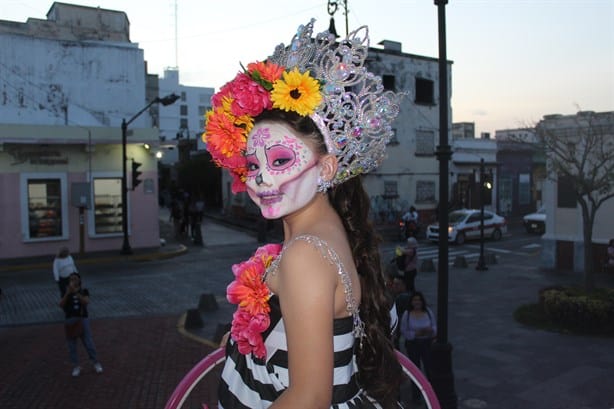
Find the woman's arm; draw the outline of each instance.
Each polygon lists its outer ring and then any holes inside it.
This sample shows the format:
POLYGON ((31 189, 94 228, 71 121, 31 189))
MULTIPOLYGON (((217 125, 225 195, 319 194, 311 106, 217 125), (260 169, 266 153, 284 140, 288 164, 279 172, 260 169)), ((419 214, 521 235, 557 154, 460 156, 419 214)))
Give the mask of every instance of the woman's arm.
POLYGON ((278 291, 288 343, 289 387, 273 404, 271 408, 330 408, 332 398, 334 357, 333 352, 333 321, 335 313, 335 293, 338 277, 335 267, 326 260, 312 244, 302 241, 297 241, 285 251, 278 273, 278 291))

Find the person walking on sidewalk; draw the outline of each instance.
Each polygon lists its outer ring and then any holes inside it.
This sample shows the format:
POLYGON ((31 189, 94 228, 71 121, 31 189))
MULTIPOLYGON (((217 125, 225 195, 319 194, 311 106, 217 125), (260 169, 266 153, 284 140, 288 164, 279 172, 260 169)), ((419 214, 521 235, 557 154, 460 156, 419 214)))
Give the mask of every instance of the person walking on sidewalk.
POLYGON ((81 340, 95 369, 96 373, 102 373, 103 369, 97 358, 97 352, 93 340, 88 315, 88 306, 90 301, 88 288, 81 288, 81 276, 77 273, 72 273, 69 277, 69 282, 65 293, 59 303, 65 314, 65 324, 66 340, 69 352, 70 361, 73 365, 72 376, 77 378, 81 372, 79 364, 77 349, 77 338, 81 340))
POLYGON ((61 247, 53 261, 53 273, 54 279, 58 285, 60 293, 60 297, 63 297, 66 292, 67 284, 68 286, 69 276, 73 273, 78 273, 78 270, 70 253, 68 247, 61 247))
POLYGON ((409 237, 407 240, 407 247, 402 250, 402 251, 405 256, 405 263, 403 271, 403 277, 405 281, 406 285, 407 291, 411 294, 415 292, 415 280, 417 273, 418 257, 417 248, 418 244, 417 240, 413 237, 409 237))

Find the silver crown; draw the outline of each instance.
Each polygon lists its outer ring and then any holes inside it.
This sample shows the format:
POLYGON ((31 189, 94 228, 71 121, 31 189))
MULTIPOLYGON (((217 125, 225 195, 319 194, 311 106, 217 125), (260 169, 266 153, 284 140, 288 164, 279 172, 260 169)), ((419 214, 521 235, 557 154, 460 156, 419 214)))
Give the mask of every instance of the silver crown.
POLYGON ((391 124, 398 114, 400 101, 403 95, 389 91, 385 91, 380 77, 368 71, 364 65, 369 49, 368 26, 363 26, 351 32, 346 39, 337 44, 333 35, 327 31, 317 34, 316 39, 312 38, 314 18, 307 24, 299 27, 291 42, 290 46, 278 45, 268 60, 284 67, 289 70, 295 67, 301 72, 310 71, 311 76, 320 81, 323 100, 311 117, 324 136, 329 153, 336 155, 339 165, 336 175, 331 181, 332 187, 358 175, 376 169, 385 157, 385 147, 393 135, 393 130, 391 124))

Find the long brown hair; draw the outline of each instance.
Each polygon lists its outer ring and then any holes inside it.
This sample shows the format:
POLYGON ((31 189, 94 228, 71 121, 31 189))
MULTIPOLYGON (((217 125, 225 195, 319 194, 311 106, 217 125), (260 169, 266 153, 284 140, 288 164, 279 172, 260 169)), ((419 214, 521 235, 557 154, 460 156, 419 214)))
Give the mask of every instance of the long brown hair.
MULTIPOLYGON (((391 336, 390 319, 391 302, 386 293, 385 278, 381 269, 379 247, 380 239, 369 219, 370 201, 363 187, 360 177, 356 176, 329 190, 328 195, 330 202, 342 221, 347 234, 354 261, 361 283, 361 293, 360 316, 365 325, 365 336, 361 343, 362 347, 356 346, 359 385, 386 408, 396 407, 402 371, 395 355, 391 336)), ((327 152, 323 137, 313 121, 308 117, 303 117, 295 113, 273 110, 264 112, 256 119, 260 121, 265 119, 283 121, 304 137, 314 142, 315 151, 322 155, 327 152)))

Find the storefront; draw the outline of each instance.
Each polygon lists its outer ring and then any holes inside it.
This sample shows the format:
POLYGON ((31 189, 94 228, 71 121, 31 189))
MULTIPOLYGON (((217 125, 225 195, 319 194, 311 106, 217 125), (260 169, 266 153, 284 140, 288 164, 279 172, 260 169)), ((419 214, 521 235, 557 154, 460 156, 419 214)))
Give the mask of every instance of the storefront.
MULTIPOLYGON (((92 127, 88 128, 53 126, 0 125, 0 226, 0 259, 17 258, 55 254, 60 247, 68 246, 72 253, 121 250, 123 237, 121 191, 122 167, 121 141, 120 130, 107 127, 92 127)), ((132 248, 159 247, 157 181, 157 160, 147 147, 158 141, 158 131, 154 129, 136 129, 129 135, 127 148, 128 168, 128 230, 132 248), (131 162, 139 163, 140 184, 132 191, 131 162)))

